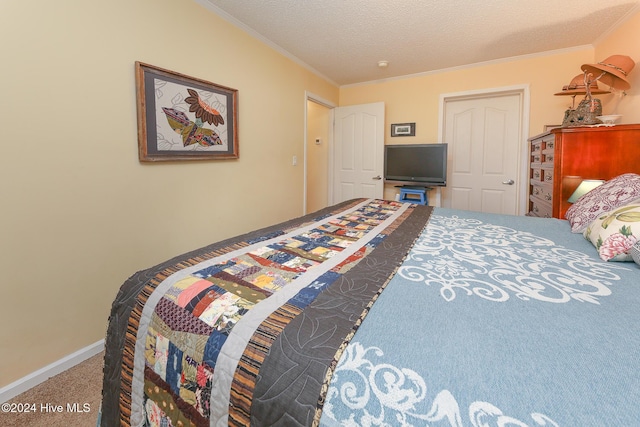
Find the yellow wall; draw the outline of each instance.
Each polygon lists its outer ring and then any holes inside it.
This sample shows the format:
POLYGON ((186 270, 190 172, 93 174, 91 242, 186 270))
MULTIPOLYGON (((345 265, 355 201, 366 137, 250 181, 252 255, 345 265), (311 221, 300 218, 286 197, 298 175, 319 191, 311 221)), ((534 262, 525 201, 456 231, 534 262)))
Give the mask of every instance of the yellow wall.
MULTIPOLYGON (((581 72, 581 64, 600 61, 613 54, 627 55, 640 63, 640 12, 637 12, 597 43, 595 47, 561 51, 556 53, 443 72, 422 75, 401 79, 340 87, 340 106, 381 101, 385 102, 386 116, 386 143, 391 142, 389 128, 391 123, 416 122, 416 138, 402 137, 402 143, 421 142, 437 142, 438 128, 439 98, 442 94, 489 89, 517 85, 529 85, 531 97, 529 129, 531 136, 542 132, 545 125, 561 123, 566 109, 571 105, 571 98, 566 96, 553 96, 581 72)), ((629 77, 631 87, 624 98, 614 94, 599 96, 603 104, 603 114, 619 113, 623 115, 621 123, 640 123, 640 65, 636 65, 629 77)))
MULTIPOLYGON (((640 61, 640 13, 637 13, 592 48, 562 51, 551 54, 451 71, 416 76, 408 78, 340 87, 340 106, 383 101, 385 105, 385 143, 425 143, 438 142, 438 121, 441 95, 459 92, 482 90, 512 86, 528 85, 530 92, 529 136, 543 132, 545 125, 558 125, 562 123, 565 110, 571 106, 571 96, 553 96, 575 76, 581 73, 581 64, 597 62, 613 54, 629 55, 636 61, 640 61), (390 138, 390 123, 416 122, 416 137, 390 138)), ((640 123, 640 68, 639 64, 630 76, 631 88, 623 99, 615 95, 598 96, 602 100, 604 114, 623 113, 621 123, 640 123)), ((384 198, 393 198, 398 189, 386 184, 384 198)), ((577 98, 576 107, 581 99, 577 98)))
POLYGON ((553 96, 576 75, 580 73, 580 65, 593 59, 593 49, 584 48, 554 54, 451 71, 424 75, 379 83, 345 86, 340 89, 340 105, 347 105, 379 101, 384 101, 386 110, 386 143, 395 142, 396 138, 390 139, 390 123, 416 122, 416 134, 414 138, 402 136, 402 143, 423 142, 437 142, 438 134, 438 118, 441 95, 469 91, 482 90, 520 85, 528 85, 530 90, 531 104, 530 130, 532 134, 540 133, 546 124, 561 124, 564 112, 571 102, 569 97, 553 96))
MULTIPOLYGON (((560 53, 439 73, 425 75, 373 84, 344 87, 340 89, 340 105, 346 105, 380 101, 385 101, 385 143, 427 143, 438 142, 438 125, 441 95, 475 90, 528 85, 530 92, 530 117, 529 128, 532 135, 541 133, 546 125, 561 124, 564 116, 564 112, 571 104, 571 97, 553 96, 576 75, 580 73, 580 65, 586 62, 592 62, 593 50, 585 48, 560 53), (416 137, 390 138, 390 123, 416 122, 416 137)), ((398 190, 387 184, 384 193, 384 198, 393 198, 398 190)), ((430 194, 430 205, 433 198, 430 194)))
MULTIPOLYGON (((595 49, 594 62, 602 61, 612 55, 625 55, 630 56, 636 63, 640 62, 640 12, 634 15, 619 26, 613 33, 604 38, 596 44, 595 49)), ((631 88, 626 91, 626 97, 619 92, 606 95, 598 95, 603 103, 603 114, 621 114, 620 123, 640 123, 640 64, 636 64, 631 73, 629 73, 628 78, 631 88)))
POLYGON ((304 104, 305 90, 338 104, 338 89, 192 1, 158 0, 114 0, 103 2, 79 0, 43 1, 3 0, 0 4, 1 71, 0 136, 2 151, 0 156, 1 232, 0 263, 2 274, 0 306, 0 388, 104 337, 110 305, 121 283, 134 272, 209 243, 302 214, 303 206, 304 104), (238 89, 240 159, 236 161, 179 162, 168 164, 140 164, 138 160, 134 64, 136 60, 238 89), (301 161, 292 167, 292 155, 301 161))

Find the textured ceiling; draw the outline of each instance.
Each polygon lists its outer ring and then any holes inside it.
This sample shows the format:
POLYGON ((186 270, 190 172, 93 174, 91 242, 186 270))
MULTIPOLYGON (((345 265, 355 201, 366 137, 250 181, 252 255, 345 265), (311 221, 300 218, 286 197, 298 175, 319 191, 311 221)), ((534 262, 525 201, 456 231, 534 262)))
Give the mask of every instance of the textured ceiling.
POLYGON ((379 0, 195 0, 207 8, 265 41, 277 49, 339 85, 345 85, 442 70, 519 56, 591 45, 640 8, 640 0, 379 0), (389 60, 389 66, 383 70, 376 65, 381 60, 389 60))

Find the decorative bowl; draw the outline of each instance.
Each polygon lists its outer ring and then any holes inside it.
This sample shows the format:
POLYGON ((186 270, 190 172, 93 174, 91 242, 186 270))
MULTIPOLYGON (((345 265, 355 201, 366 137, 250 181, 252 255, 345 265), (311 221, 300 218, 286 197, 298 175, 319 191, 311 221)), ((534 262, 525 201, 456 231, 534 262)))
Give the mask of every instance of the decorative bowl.
POLYGON ((623 116, 619 115, 603 115, 601 116, 597 116, 596 118, 600 120, 602 123, 607 124, 614 124, 623 116))

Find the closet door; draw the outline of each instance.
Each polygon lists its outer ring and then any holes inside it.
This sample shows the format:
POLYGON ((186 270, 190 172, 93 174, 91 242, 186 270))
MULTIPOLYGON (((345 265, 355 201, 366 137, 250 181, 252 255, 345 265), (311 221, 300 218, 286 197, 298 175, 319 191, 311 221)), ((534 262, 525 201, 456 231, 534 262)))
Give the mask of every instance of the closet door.
POLYGON ((488 96, 448 100, 445 104, 443 141, 449 143, 448 184, 443 191, 443 203, 445 207, 491 213, 516 214, 518 209, 519 172, 522 93, 508 93, 488 96))

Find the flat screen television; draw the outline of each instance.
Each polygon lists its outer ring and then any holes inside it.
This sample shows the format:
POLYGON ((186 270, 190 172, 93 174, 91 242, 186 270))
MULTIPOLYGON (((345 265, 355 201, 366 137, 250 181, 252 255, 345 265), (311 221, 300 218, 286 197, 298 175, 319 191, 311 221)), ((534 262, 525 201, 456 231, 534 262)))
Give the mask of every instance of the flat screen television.
POLYGON ((435 143, 431 144, 385 145, 385 150, 384 177, 386 181, 394 181, 403 184, 409 185, 440 186, 446 186, 447 176, 447 143, 435 143))

